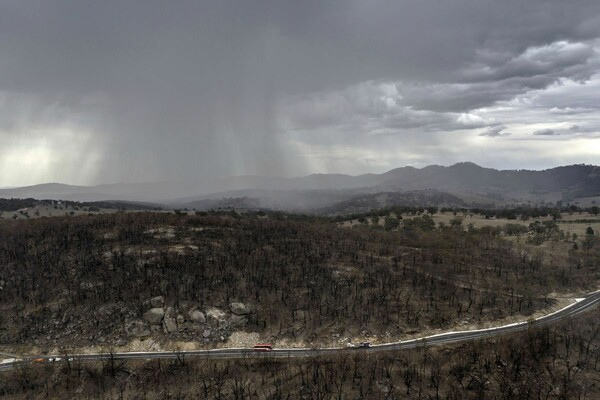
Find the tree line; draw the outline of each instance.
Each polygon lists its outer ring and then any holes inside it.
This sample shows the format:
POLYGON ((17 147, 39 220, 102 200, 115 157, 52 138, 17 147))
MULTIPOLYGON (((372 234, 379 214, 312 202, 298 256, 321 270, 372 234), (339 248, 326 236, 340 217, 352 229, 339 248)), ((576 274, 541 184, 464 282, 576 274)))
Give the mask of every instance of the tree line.
POLYGON ((494 320, 511 315, 528 315, 537 309, 553 304, 545 295, 552 290, 570 290, 591 287, 598 278, 597 246, 576 251, 570 264, 558 266, 545 265, 538 256, 516 247, 483 229, 464 230, 451 227, 429 229, 416 225, 410 230, 386 232, 369 229, 343 229, 319 219, 292 217, 265 218, 259 215, 218 214, 180 215, 149 212, 5 222, 0 225, 0 303, 6 305, 0 321, 0 343, 30 343, 33 337, 42 343, 57 341, 94 341, 100 336, 125 338, 124 327, 127 321, 142 317, 147 299, 162 294, 175 309, 185 302, 194 302, 202 309, 213 306, 226 308, 229 303, 239 300, 253 307, 247 327, 269 338, 291 338, 310 342, 332 337, 351 337, 388 334, 397 337, 429 327, 444 328, 463 320, 473 323, 494 320))

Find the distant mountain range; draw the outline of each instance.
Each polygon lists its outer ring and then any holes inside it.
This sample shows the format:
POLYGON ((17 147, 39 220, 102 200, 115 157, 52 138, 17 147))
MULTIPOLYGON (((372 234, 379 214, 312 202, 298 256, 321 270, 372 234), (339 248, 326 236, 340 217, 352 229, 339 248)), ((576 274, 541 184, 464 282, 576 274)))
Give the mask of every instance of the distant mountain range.
POLYGON ((362 196, 364 204, 375 205, 379 203, 367 197, 387 192, 386 196, 376 198, 385 199, 386 204, 395 199, 399 202, 417 199, 427 202, 432 199, 444 202, 452 201, 463 204, 505 204, 511 202, 533 202, 567 200, 600 195, 600 167, 591 165, 574 165, 558 167, 541 171, 523 170, 499 170, 481 167, 468 161, 447 167, 435 165, 420 168, 406 167, 394 169, 382 174, 369 174, 354 176, 339 174, 315 174, 303 177, 289 178, 250 176, 192 182, 160 182, 127 184, 123 183, 92 186, 76 186, 53 183, 0 190, 0 198, 27 198, 87 201, 119 200, 157 203, 175 207, 200 209, 239 204, 248 208, 271 208, 289 210, 305 210, 326 208, 362 196), (411 192, 410 196, 389 195, 400 192, 411 192), (440 195, 444 192, 452 196, 440 195))

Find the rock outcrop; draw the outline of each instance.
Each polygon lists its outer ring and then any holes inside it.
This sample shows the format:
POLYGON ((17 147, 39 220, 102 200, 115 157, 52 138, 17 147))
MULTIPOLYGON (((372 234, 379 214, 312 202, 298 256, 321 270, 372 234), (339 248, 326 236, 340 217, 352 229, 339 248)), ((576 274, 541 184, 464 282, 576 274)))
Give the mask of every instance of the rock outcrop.
POLYGON ((153 308, 149 310, 144 314, 144 319, 149 323, 153 325, 159 325, 162 323, 164 316, 165 313, 163 308, 153 308))
POLYGON ((246 316, 233 314, 231 316, 229 321, 231 326, 233 326, 240 327, 245 325, 248 323, 248 319, 246 316))
POLYGON ((251 313, 250 309, 243 303, 239 302, 235 302, 230 304, 230 310, 233 314, 240 315, 246 315, 251 313))
POLYGON ((206 319, 205 314, 198 310, 193 310, 188 313, 189 319, 191 321, 195 323, 200 323, 202 324, 206 323, 206 319))
POLYGON ((217 308, 211 307, 206 310, 206 318, 209 324, 213 325, 214 326, 218 326, 222 325, 225 321, 226 315, 223 311, 217 308))
POLYGON ((175 310, 171 307, 166 307, 163 322, 164 329, 165 333, 173 333, 178 331, 178 325, 176 319, 176 315, 175 310))
POLYGON ((125 326, 125 330, 128 336, 138 337, 142 336, 146 336, 150 334, 150 330, 148 326, 144 321, 140 320, 135 320, 133 321, 129 321, 125 326))
POLYGON ((162 296, 156 296, 151 299, 150 302, 153 308, 160 308, 164 307, 164 297, 162 296))

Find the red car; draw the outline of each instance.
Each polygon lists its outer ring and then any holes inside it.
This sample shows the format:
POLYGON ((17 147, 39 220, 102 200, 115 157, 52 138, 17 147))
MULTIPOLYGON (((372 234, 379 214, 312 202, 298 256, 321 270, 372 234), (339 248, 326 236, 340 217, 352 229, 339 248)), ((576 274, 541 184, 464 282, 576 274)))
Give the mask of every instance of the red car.
POLYGON ((270 344, 257 344, 253 346, 254 351, 261 352, 268 352, 272 351, 272 345, 270 344))

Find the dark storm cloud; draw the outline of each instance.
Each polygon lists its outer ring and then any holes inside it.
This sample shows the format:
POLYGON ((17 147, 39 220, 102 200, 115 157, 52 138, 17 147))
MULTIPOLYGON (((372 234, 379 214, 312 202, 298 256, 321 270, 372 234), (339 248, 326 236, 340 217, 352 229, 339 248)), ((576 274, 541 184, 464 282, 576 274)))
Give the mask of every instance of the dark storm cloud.
POLYGON ((520 54, 496 56, 488 53, 478 61, 459 71, 460 81, 453 83, 438 83, 427 85, 407 85, 403 92, 408 102, 420 108, 442 111, 459 111, 488 106, 499 100, 507 100, 528 90, 545 88, 565 77, 577 81, 587 81, 598 69, 599 65, 595 57, 597 53, 591 44, 565 42, 561 41, 538 47, 529 48, 520 54))
POLYGON ((585 66, 595 52, 591 45, 582 43, 572 43, 565 41, 560 41, 537 47, 532 47, 515 56, 511 54, 496 54, 486 51, 477 55, 478 61, 462 72, 467 81, 495 81, 518 78, 530 78, 542 75, 550 78, 560 76, 568 76, 576 78, 580 73, 582 78, 589 78, 589 71, 585 66))
MULTIPOLYGON (((436 132, 497 127, 505 122, 478 116, 473 110, 512 99, 531 90, 542 90, 564 79, 587 81, 598 71, 596 38, 600 37, 600 4, 595 0, 580 0, 575 3, 556 0, 463 0, 300 1, 128 1, 0 0, 0 137, 5 145, 0 150, 0 168, 17 170, 18 152, 29 151, 20 158, 46 159, 35 179, 57 179, 78 182, 173 179, 239 174, 293 175, 316 171, 305 149, 324 144, 348 146, 348 134, 408 132, 436 132), (294 131, 311 131, 304 138, 294 131), (84 162, 87 168, 74 168, 84 162)), ((581 100, 576 104, 558 104, 549 106, 588 109, 592 106, 581 100)), ((348 172, 360 172, 361 163, 348 167, 348 172)), ((445 143, 431 142, 427 148, 444 147, 445 143)), ((6 171, 0 177, 7 185, 9 177, 6 171)), ((372 143, 371 152, 376 154, 379 145, 372 143)), ((426 135, 423 140, 440 140, 426 135)))

